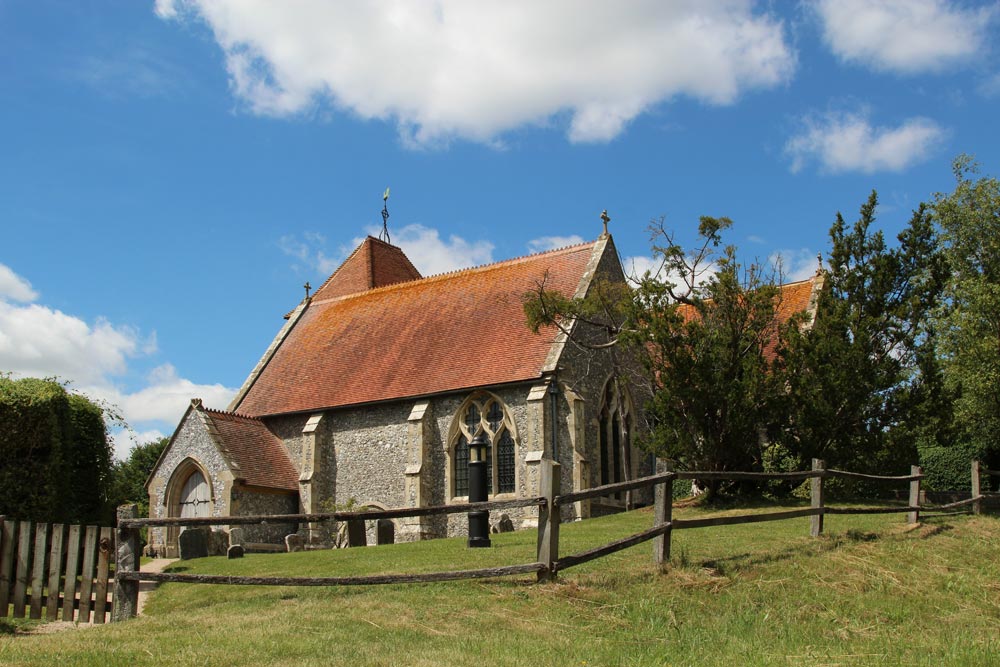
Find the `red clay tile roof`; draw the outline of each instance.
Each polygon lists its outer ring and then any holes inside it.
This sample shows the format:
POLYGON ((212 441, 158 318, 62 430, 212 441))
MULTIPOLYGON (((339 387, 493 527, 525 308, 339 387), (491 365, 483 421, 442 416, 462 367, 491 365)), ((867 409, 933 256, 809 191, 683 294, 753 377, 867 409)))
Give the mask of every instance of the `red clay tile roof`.
MULTIPOLYGON (((807 311, 814 305, 811 300, 817 279, 817 275, 805 280, 791 283, 787 283, 780 286, 780 300, 777 311, 777 321, 781 324, 785 323, 793 316, 799 313, 807 311)), ((682 305, 680 311, 685 320, 693 316, 695 312, 690 306, 682 305)))
POLYGON ((320 287, 313 296, 314 300, 323 300, 362 292, 370 289, 422 278, 420 274, 405 255, 401 249, 373 237, 368 236, 348 258, 320 287))
POLYGON ((234 473, 248 485, 277 489, 298 491, 298 473, 288 457, 287 451, 281 441, 269 431, 260 420, 243 415, 203 408, 202 412, 214 427, 219 439, 219 444, 239 467, 234 473))
POLYGON ((781 285, 781 300, 777 314, 778 321, 784 323, 796 314, 807 311, 815 305, 811 301, 817 278, 817 276, 802 281, 781 285))
MULTIPOLYGON (((795 315, 815 309, 815 305, 813 301, 814 293, 822 283, 821 275, 816 275, 805 280, 780 285, 780 296, 776 316, 777 323, 781 325, 785 323, 795 315)), ((765 346, 764 353, 768 358, 772 358, 776 355, 777 339, 772 339, 765 346)), ((686 321, 695 315, 694 309, 682 304, 680 311, 686 321)))
POLYGON ((599 241, 540 254, 325 300, 319 291, 235 408, 241 413, 264 416, 381 401, 539 378, 555 336, 554 329, 533 334, 525 324, 521 296, 545 278, 547 287, 572 297, 579 288, 599 241))

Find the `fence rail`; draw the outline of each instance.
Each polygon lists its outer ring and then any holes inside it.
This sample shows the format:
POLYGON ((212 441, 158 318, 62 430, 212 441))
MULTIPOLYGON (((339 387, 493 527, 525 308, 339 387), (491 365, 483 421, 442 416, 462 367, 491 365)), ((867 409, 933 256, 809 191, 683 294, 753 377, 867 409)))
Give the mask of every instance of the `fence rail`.
POLYGON ((187 527, 213 525, 244 525, 294 523, 313 523, 327 521, 341 521, 372 520, 426 516, 519 508, 539 505, 545 502, 544 497, 433 506, 350 512, 245 516, 182 518, 133 518, 119 520, 119 528, 131 529, 156 526, 182 526, 187 527))
POLYGON ((112 529, 107 527, 38 523, 11 520, 0 516, 0 617, 40 619, 99 623, 104 623, 113 601, 108 597, 108 586, 114 542, 112 529))
POLYGON ((778 473, 731 471, 666 471, 643 478, 560 494, 561 466, 556 461, 541 460, 539 497, 500 501, 356 512, 230 517, 143 519, 135 516, 135 505, 120 507, 113 621, 134 617, 139 581, 237 585, 327 586, 375 585, 448 581, 485 578, 535 573, 539 581, 553 580, 559 572, 652 540, 655 563, 662 569, 669 563, 672 532, 678 530, 776 521, 811 517, 810 532, 815 537, 822 533, 824 515, 906 513, 909 524, 917 522, 921 512, 959 510, 969 505, 978 514, 983 500, 1000 494, 982 494, 979 481, 982 474, 1000 475, 972 462, 972 498, 940 506, 921 505, 920 483, 924 476, 920 467, 912 466, 909 475, 883 476, 828 469, 822 460, 814 460, 812 470, 778 473), (536 562, 491 568, 410 574, 385 574, 345 577, 265 577, 141 572, 138 560, 138 529, 147 526, 191 526, 278 523, 312 523, 332 520, 349 522, 530 507, 539 507, 536 562), (690 479, 811 481, 811 507, 799 509, 691 519, 672 519, 673 481, 690 479), (582 500, 648 487, 654 488, 655 497, 653 526, 641 532, 573 554, 559 555, 560 508, 582 500), (906 507, 828 507, 824 501, 824 480, 839 477, 909 484, 909 498, 906 507))

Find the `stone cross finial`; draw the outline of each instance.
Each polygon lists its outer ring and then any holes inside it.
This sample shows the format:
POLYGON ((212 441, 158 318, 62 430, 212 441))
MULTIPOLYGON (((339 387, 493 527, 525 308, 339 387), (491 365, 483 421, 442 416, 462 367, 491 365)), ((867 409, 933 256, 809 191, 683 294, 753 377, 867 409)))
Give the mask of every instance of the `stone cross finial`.
POLYGON ((306 296, 308 299, 310 295, 311 285, 308 281, 303 286, 305 290, 306 296))
POLYGON ((602 236, 607 238, 608 234, 608 223, 611 219, 606 209, 602 211, 601 217, 604 227, 602 236))
POLYGON ((822 253, 820 252, 821 253, 817 253, 817 260, 818 264, 817 268, 816 273, 818 276, 822 271, 822 253))

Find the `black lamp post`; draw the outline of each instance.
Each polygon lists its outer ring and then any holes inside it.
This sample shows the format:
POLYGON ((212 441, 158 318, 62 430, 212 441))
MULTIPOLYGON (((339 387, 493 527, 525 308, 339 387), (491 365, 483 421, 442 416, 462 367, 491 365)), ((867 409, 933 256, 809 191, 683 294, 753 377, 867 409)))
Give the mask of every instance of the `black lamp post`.
MULTIPOLYGON (((489 472, 487 468, 486 455, 489 442, 485 434, 481 433, 470 442, 469 449, 469 502, 483 502, 487 500, 487 476, 489 472)), ((489 512, 485 510, 468 512, 468 547, 491 547, 491 542, 489 536, 489 512)))

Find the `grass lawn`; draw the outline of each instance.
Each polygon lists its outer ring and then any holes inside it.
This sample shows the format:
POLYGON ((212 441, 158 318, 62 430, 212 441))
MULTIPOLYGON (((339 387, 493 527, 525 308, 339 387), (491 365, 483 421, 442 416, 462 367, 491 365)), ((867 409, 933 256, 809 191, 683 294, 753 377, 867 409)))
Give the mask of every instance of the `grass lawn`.
MULTIPOLYGON (((533 585, 533 577, 432 584, 338 588, 249 587, 167 584, 152 594, 144 617, 126 623, 46 634, 14 633, 10 624, 0 624, 0 665, 352 665, 564 666, 599 665, 917 665, 981 667, 1000 664, 1000 520, 991 516, 935 518, 907 531, 901 515, 878 516, 827 516, 825 536, 811 540, 808 519, 681 531, 674 534, 672 567, 667 575, 654 572, 648 543, 561 573, 557 585, 533 585)), ((197 573, 322 576, 467 569, 534 561, 534 531, 495 536, 492 549, 468 550, 461 539, 347 550, 248 556, 241 560, 210 558, 182 563, 178 570, 197 573)), ((649 509, 562 526, 561 553, 571 553, 650 527, 653 518, 649 509)), ((705 509, 675 510, 675 518, 706 516, 705 509)))

